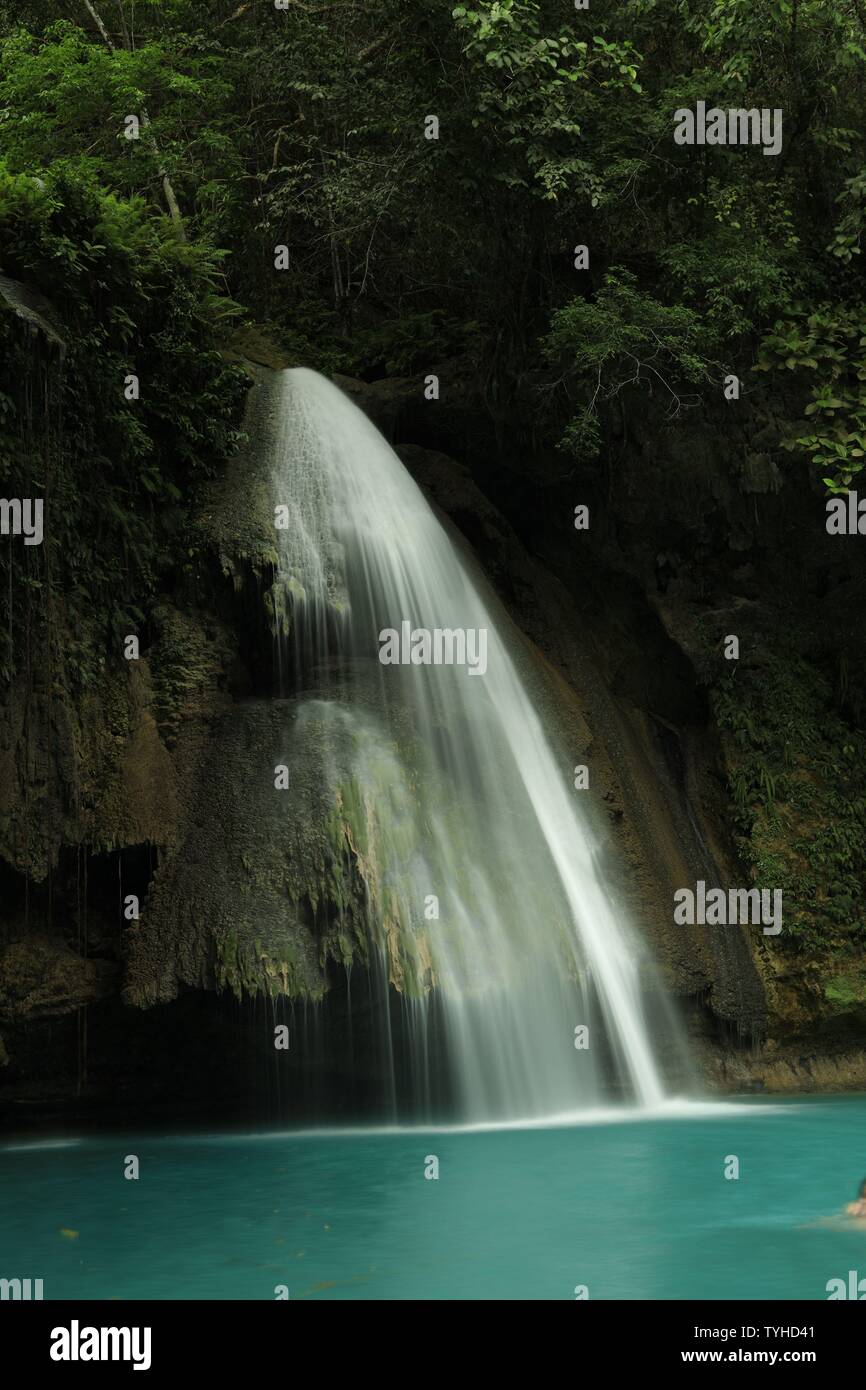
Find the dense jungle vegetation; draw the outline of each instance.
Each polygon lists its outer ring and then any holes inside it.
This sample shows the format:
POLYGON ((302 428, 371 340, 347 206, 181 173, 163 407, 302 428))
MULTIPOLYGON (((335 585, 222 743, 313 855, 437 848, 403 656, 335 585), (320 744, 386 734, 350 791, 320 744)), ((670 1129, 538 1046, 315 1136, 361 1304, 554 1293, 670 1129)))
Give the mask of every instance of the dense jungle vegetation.
MULTIPOLYGON (((790 426, 775 442, 828 493, 856 485, 866 451, 866 307, 860 258, 866 203, 866 7, 858 0, 593 0, 581 10, 565 0, 499 0, 454 6, 439 0, 0 0, 0 273, 37 292, 63 346, 39 352, 0 314, 5 365, 0 382, 0 473, 7 496, 46 496, 53 520, 42 548, 0 550, 0 677, 8 681, 41 650, 58 688, 76 693, 130 621, 146 625, 151 598, 190 558, 188 523, 200 484, 238 441, 245 378, 229 348, 251 323, 264 328, 291 360, 372 380, 450 366, 495 440, 512 449, 558 448, 577 472, 607 454, 614 417, 650 391, 673 419, 719 391, 725 373, 794 402, 790 426), (745 148, 675 145, 672 113, 700 101, 724 107, 781 109, 785 141, 778 157, 745 148), (142 383, 134 406, 123 391, 131 373, 142 383), (589 247, 588 269, 575 269, 575 246, 589 247)), ((794 749, 824 735, 816 709, 833 706, 828 788, 812 785, 834 843, 821 849, 843 905, 812 930, 817 941, 851 915, 866 857, 863 737, 851 728, 858 681, 853 658, 840 701, 828 676, 795 729, 796 700, 780 675, 778 708, 761 724, 765 684, 716 693, 717 718, 737 742, 742 762, 731 788, 749 858, 790 877, 769 839, 784 777, 797 781, 794 749)))

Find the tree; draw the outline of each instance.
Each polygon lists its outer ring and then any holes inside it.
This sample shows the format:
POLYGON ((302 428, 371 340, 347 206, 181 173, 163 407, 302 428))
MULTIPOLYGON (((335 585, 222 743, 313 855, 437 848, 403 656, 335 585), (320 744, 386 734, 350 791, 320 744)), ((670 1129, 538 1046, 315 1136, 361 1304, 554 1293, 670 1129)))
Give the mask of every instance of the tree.
MULTIPOLYGON (((141 107, 141 125, 157 163, 166 201, 170 215, 178 230, 181 237, 185 237, 181 212, 169 175, 161 158, 156 140, 153 133, 149 114, 146 107, 141 107)), ((112 56, 117 52, 115 45, 103 21, 91 0, 83 0, 84 6, 96 25, 103 40, 112 56)), ((121 7, 121 18, 124 46, 127 51, 131 51, 132 45, 121 7)))

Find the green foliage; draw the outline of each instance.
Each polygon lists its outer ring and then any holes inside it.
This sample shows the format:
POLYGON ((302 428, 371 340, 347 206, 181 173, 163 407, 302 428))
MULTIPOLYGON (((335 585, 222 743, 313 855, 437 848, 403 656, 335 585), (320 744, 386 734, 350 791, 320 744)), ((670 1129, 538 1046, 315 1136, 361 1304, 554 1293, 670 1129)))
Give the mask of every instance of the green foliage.
POLYGON ((40 180, 0 168, 0 259, 5 273, 45 298, 67 349, 63 356, 38 334, 35 341, 16 314, 0 311, 0 329, 6 366, 1 383, 0 468, 5 496, 44 497, 50 518, 43 547, 24 548, 23 571, 7 545, 0 561, 0 603, 13 605, 0 621, 0 671, 8 678, 21 662, 13 643, 31 623, 65 613, 65 622, 82 636, 69 668, 84 680, 107 639, 140 627, 148 599, 171 563, 198 483, 239 440, 238 419, 246 378, 221 358, 217 345, 239 309, 216 291, 219 260, 209 250, 181 242, 167 219, 150 217, 140 200, 125 201, 100 189, 80 171, 59 161, 40 180), (141 379, 141 399, 127 401, 123 389, 130 373, 141 379))
POLYGON ((740 346, 800 290, 799 240, 786 190, 769 179, 762 179, 758 170, 746 186, 710 176, 704 189, 690 198, 691 207, 704 224, 685 239, 678 238, 660 249, 658 258, 679 298, 701 313, 707 336, 722 346, 740 346))
POLYGON ((470 69, 474 109, 471 125, 495 128, 505 157, 494 166, 493 177, 512 188, 525 189, 551 201, 582 186, 594 199, 592 164, 581 151, 581 108, 589 105, 588 90, 594 89, 618 101, 626 91, 641 92, 637 76, 641 59, 630 39, 608 40, 598 34, 578 38, 574 15, 566 23, 550 24, 549 8, 530 0, 493 0, 470 7, 456 6, 452 12, 470 69))
POLYGON ((866 935, 866 736, 843 719, 829 683, 814 666, 780 645, 718 680, 710 690, 714 716, 723 735, 738 849, 757 887, 784 890, 784 929, 778 947, 803 953, 862 951, 866 935))
MULTIPOLYGON (((578 288, 600 310, 582 328, 612 330, 605 277, 634 275, 634 292, 661 309, 693 313, 701 343, 683 352, 704 362, 748 361, 775 321, 828 299, 844 303, 859 254, 863 205, 861 77, 865 36, 858 8, 842 0, 640 0, 564 12, 561 0, 486 0, 450 6, 435 0, 339 0, 327 6, 292 4, 286 12, 233 0, 154 0, 131 11, 114 0, 99 0, 117 49, 110 55, 81 4, 0 4, 0 129, 10 169, 31 172, 57 158, 124 198, 142 194, 150 211, 165 210, 162 169, 171 177, 192 240, 232 250, 224 266, 231 293, 284 335, 291 356, 349 372, 409 371, 452 354, 471 359, 476 393, 498 420, 515 396, 514 383, 555 321, 559 335, 576 296, 572 249, 577 241, 591 246, 592 270, 578 288), (729 105, 781 107, 785 118, 785 147, 779 159, 764 159, 757 150, 677 148, 672 139, 673 111, 699 99, 729 105), (125 140, 123 119, 147 108, 153 139, 125 140), (431 112, 440 120, 440 139, 426 141, 423 124, 431 112), (274 246, 289 246, 289 269, 275 273, 274 246)), ((590 453, 604 438, 606 394, 574 400, 568 382, 549 423, 581 453, 590 453)), ((665 348, 665 380, 702 390, 714 379, 665 348)))
POLYGON ((581 411, 568 426, 562 444, 578 457, 593 457, 600 445, 599 411, 602 405, 628 387, 662 393, 669 415, 676 415, 683 406, 682 387, 709 381, 715 365, 705 355, 707 336, 698 314, 682 306, 667 306, 638 287, 634 274, 616 266, 605 277, 603 286, 594 300, 575 299, 554 314, 551 331, 544 344, 547 357, 561 366, 566 380, 572 380, 585 399, 581 411))
POLYGON ((782 369, 798 375, 805 374, 811 385, 809 404, 804 409, 812 430, 784 441, 784 447, 805 451, 831 493, 845 493, 862 469, 866 451, 866 304, 853 307, 826 303, 811 313, 803 310, 777 322, 762 343, 758 366, 762 370, 782 369))
POLYGON ((74 23, 64 19, 48 25, 39 35, 18 28, 0 42, 0 102, 4 157, 11 171, 42 168, 47 155, 123 194, 146 192, 155 206, 159 206, 162 171, 167 169, 202 233, 213 231, 232 213, 235 183, 244 173, 227 116, 233 95, 226 61, 182 32, 154 37, 128 50, 119 42, 113 53, 74 23), (137 138, 127 138, 125 122, 131 114, 148 121, 137 138))
POLYGON ((852 962, 847 969, 834 975, 825 982, 824 989, 825 997, 829 1002, 838 1006, 839 1012, 846 1012, 862 1004, 866 994, 866 969, 861 962, 852 962))

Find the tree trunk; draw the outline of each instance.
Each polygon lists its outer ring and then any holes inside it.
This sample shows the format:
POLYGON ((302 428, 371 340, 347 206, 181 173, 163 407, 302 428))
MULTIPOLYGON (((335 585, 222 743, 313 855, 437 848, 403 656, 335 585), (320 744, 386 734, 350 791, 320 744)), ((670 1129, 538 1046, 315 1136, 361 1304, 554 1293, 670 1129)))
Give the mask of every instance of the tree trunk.
MULTIPOLYGON (((145 138, 156 159, 166 203, 173 223, 177 229, 181 239, 186 240, 183 217, 170 178, 162 159, 156 139, 152 131, 150 117, 145 107, 141 110, 141 123, 145 138)), ((84 5, 96 26, 104 42, 111 53, 116 52, 116 46, 102 19, 91 0, 83 0, 84 5)), ((124 24, 124 47, 129 49, 129 41, 124 24)))

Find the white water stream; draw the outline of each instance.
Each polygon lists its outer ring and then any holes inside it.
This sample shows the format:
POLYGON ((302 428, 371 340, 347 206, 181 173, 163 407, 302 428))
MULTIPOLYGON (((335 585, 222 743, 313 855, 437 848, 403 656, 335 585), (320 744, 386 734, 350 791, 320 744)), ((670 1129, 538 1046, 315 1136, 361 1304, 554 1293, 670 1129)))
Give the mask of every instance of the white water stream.
MULTIPOLYGON (((352 747, 352 789, 364 820, 364 860, 377 886, 371 897, 371 931, 393 980, 402 939, 422 981, 434 982, 460 1118, 473 1122, 558 1114, 600 1104, 607 1092, 604 1075, 616 1071, 626 1095, 643 1108, 660 1104, 664 1091, 642 1007, 641 985, 652 987, 652 965, 604 880, 596 838, 565 759, 556 756, 522 679, 509 620, 472 573, 407 470, 374 426, 335 385, 310 370, 285 371, 272 469, 275 502, 288 508, 288 525, 281 530, 278 584, 283 609, 285 680, 312 694, 299 719, 324 720, 341 748, 352 747), (381 664, 382 631, 383 629, 467 632, 475 664, 381 664), (575 1028, 589 1026, 589 1048, 575 1047, 575 1028), (486 670, 477 657, 486 640, 486 670)), ((423 988, 407 1001, 419 1085, 423 1085, 428 1056, 429 1007, 423 988)), ((344 771, 334 760, 334 795, 345 800, 344 771)))

